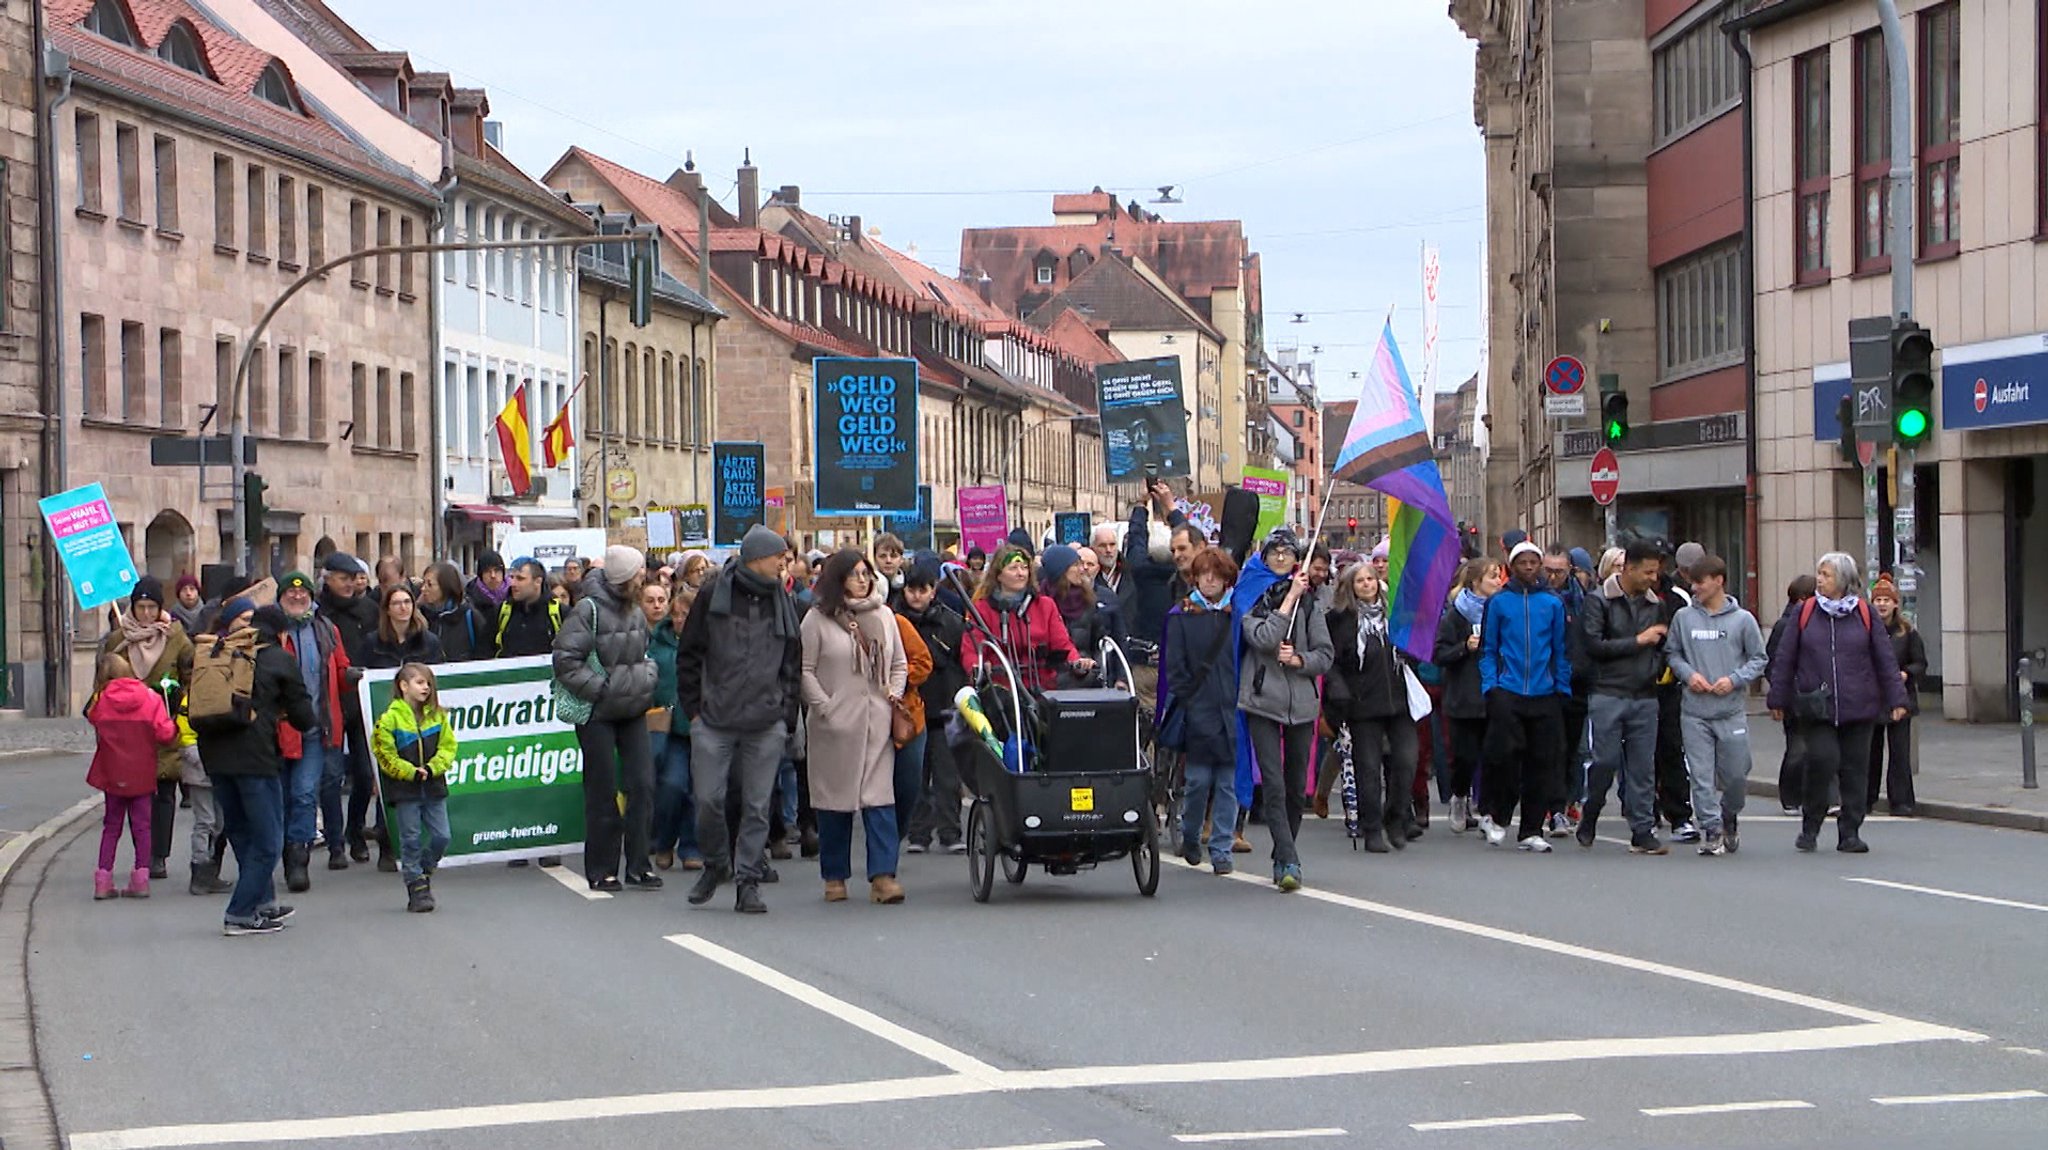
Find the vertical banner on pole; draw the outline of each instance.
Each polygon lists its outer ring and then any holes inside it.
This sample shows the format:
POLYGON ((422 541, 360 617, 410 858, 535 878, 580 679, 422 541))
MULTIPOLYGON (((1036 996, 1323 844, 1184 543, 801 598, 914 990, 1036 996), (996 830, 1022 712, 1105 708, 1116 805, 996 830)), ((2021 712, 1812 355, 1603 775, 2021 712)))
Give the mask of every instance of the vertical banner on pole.
POLYGON ((896 535, 903 541, 906 551, 933 550, 933 527, 932 488, 928 485, 918 485, 917 490, 918 511, 910 515, 895 515, 884 517, 883 524, 885 530, 896 535))
POLYGON ((918 443, 918 368, 915 360, 820 357, 813 360, 814 509, 815 515, 865 517, 915 514, 917 509, 918 443))
POLYGON ((1423 308, 1423 356, 1420 394, 1423 422, 1432 442, 1434 442, 1434 415, 1438 368, 1439 328, 1438 312, 1440 273, 1440 256, 1437 247, 1425 245, 1422 252, 1423 308))
POLYGON ((713 545, 721 547, 737 547, 749 529, 765 522, 765 450, 761 443, 713 443, 713 467, 718 487, 714 506, 713 545))
POLYGON ((962 547, 970 550, 978 547, 991 554, 1003 541, 1009 531, 1006 487, 999 485, 958 488, 958 507, 962 547))

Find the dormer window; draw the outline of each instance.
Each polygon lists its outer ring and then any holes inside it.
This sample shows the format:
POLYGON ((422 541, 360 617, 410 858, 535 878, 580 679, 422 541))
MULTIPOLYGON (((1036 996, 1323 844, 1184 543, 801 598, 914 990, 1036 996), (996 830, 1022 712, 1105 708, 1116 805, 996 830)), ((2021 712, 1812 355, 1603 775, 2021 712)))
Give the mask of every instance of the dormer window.
POLYGON ((1054 281, 1054 267, 1049 264, 1041 263, 1036 268, 1036 283, 1040 285, 1051 285, 1054 281))
POLYGON ((209 74, 203 53, 197 40, 189 26, 181 21, 172 24, 164 36, 157 49, 157 56, 176 67, 203 76, 209 74))
POLYGON ((282 68, 275 60, 265 68, 256 81, 252 94, 264 101, 291 112, 303 113, 282 68))
POLYGON ((86 30, 111 41, 132 47, 137 46, 137 37, 119 0, 96 0, 82 25, 86 30))

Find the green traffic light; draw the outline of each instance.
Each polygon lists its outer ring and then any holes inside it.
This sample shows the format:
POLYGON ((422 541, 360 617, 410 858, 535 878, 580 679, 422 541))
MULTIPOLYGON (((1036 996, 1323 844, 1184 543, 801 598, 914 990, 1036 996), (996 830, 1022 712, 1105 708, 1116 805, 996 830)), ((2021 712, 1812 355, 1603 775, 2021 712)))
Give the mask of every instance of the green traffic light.
POLYGON ((1609 441, 1622 439, 1624 432, 1622 425, 1618 422, 1614 421, 1609 421, 1606 426, 1606 437, 1609 441))
POLYGON ((1915 440, 1927 433, 1929 421, 1926 411, 1915 408, 1910 408, 1899 412, 1896 422, 1896 429, 1900 437, 1907 440, 1915 440))

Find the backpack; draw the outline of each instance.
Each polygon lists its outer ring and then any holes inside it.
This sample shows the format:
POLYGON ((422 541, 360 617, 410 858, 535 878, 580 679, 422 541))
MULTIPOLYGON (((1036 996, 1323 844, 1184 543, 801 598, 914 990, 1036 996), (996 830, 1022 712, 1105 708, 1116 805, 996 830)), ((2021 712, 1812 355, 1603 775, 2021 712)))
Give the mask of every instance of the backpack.
MULTIPOLYGON (((1803 632, 1817 605, 1817 598, 1808 598, 1801 606, 1797 623, 1797 630, 1803 632)), ((1857 604, 1857 610, 1866 629, 1870 630, 1872 626, 1872 617, 1866 600, 1859 597, 1857 604)))
MULTIPOLYGON (((498 649, 502 649, 511 618, 512 601, 508 598, 500 608, 499 619, 495 635, 495 644, 498 649)), ((559 632, 561 620, 561 605, 550 597, 547 610, 551 635, 559 632)))
POLYGON ((251 727, 255 719, 252 696, 258 643, 253 630, 225 636, 197 635, 191 676, 185 690, 188 723, 197 734, 232 734, 251 727))

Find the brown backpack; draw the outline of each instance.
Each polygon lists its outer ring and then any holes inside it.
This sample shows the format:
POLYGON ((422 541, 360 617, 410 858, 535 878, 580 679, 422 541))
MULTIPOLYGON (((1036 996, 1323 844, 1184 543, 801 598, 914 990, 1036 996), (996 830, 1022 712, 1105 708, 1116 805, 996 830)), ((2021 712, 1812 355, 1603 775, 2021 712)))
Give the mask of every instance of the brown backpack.
POLYGON ((252 696, 259 636, 251 629, 224 636, 202 635, 195 637, 195 653, 186 691, 188 721, 195 733, 220 735, 238 732, 251 726, 255 718, 252 696))

